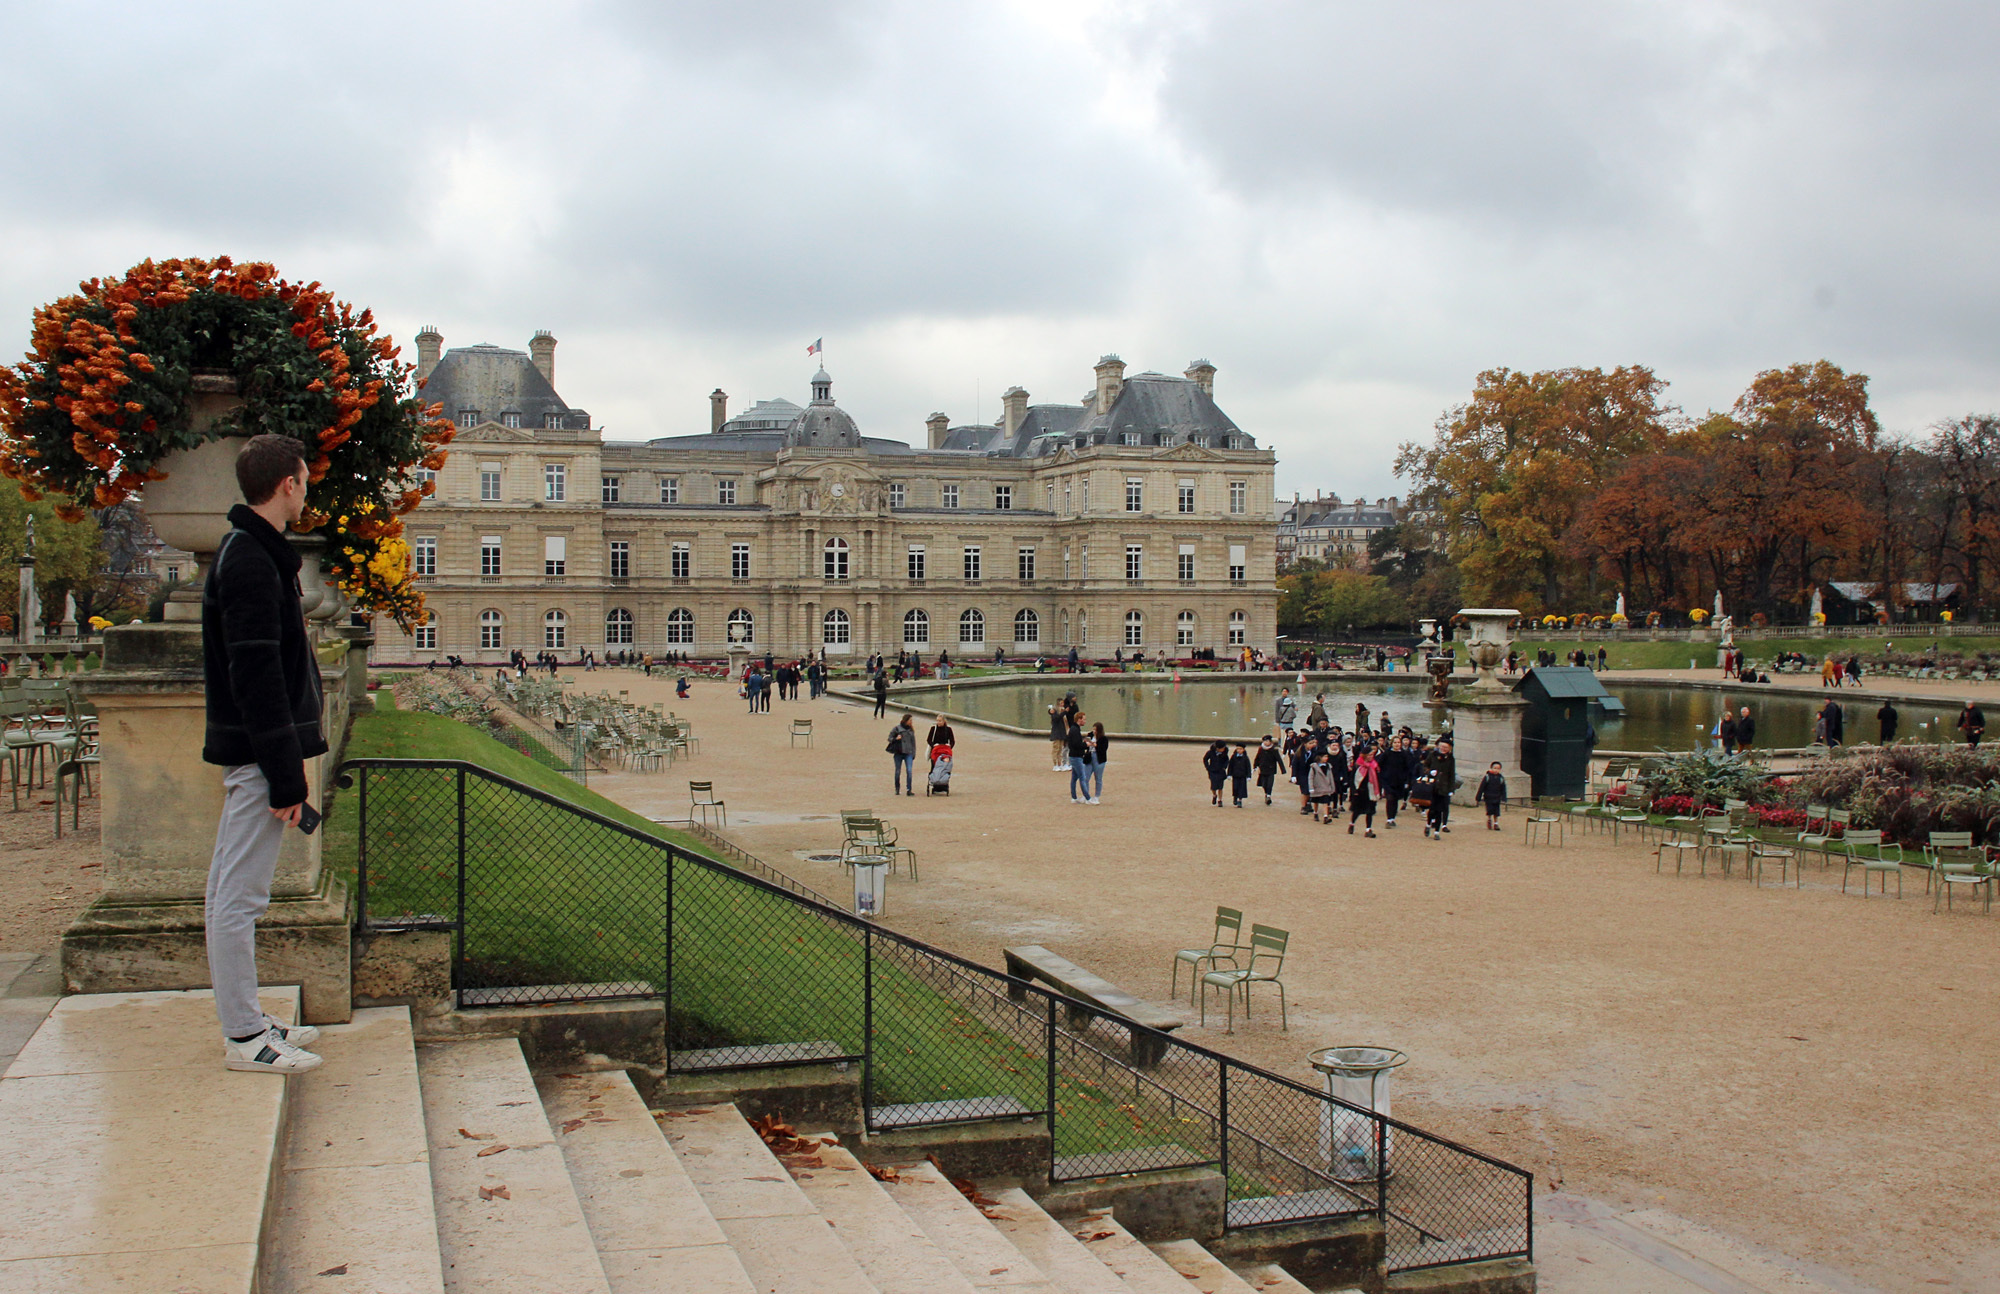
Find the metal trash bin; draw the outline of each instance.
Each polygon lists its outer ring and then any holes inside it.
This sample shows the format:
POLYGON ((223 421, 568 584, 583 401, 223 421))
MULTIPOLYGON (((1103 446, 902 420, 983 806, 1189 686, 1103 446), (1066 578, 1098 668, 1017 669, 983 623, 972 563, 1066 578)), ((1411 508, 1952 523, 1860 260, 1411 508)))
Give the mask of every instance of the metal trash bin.
POLYGON ((878 854, 851 855, 848 861, 852 874, 854 891, 853 908, 856 915, 867 917, 880 917, 885 911, 887 881, 891 860, 889 856, 878 854))
MULTIPOLYGON (((1405 1053, 1395 1049, 1367 1045, 1323 1048, 1308 1055, 1309 1064, 1324 1075, 1328 1095, 1386 1118, 1390 1115, 1390 1090, 1393 1071, 1408 1061, 1405 1053)), ((1382 1163, 1377 1161, 1376 1121, 1346 1107, 1329 1103, 1322 1106, 1320 1125, 1320 1148, 1334 1177, 1346 1181, 1372 1180, 1387 1173, 1393 1129, 1383 1126, 1380 1144, 1382 1163)))

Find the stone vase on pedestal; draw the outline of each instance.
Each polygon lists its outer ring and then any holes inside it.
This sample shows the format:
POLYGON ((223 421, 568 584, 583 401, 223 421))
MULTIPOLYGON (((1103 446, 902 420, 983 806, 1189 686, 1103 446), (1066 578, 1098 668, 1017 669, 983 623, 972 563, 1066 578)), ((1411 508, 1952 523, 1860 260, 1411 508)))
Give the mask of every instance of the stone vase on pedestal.
POLYGON ((1479 674, 1474 683, 1446 702, 1452 717, 1454 752, 1461 784, 1453 797, 1456 804, 1471 805, 1476 787, 1492 762, 1500 761, 1510 800, 1531 795, 1531 780, 1521 766, 1523 724, 1529 703, 1515 695, 1497 675, 1511 641, 1510 626, 1519 618, 1518 610, 1498 608, 1464 608, 1458 613, 1469 621, 1468 656, 1479 674))
MULTIPOLYGON (((164 544, 193 553, 197 565, 193 577, 170 595, 163 615, 168 622, 200 622, 201 589, 218 546, 230 528, 226 512, 242 499, 233 468, 249 432, 227 429, 219 438, 167 455, 155 465, 166 477, 144 488, 142 504, 147 519, 164 544)), ((189 429, 203 433, 230 421, 243 404, 233 376, 196 374, 192 379, 189 413, 189 429)))

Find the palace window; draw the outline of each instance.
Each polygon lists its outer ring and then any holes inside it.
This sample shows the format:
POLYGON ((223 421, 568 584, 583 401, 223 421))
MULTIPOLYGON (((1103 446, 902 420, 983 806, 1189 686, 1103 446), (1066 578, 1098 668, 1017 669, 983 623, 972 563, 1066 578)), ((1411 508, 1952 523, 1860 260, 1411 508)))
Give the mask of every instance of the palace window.
POLYGON ((1247 483, 1242 481, 1232 481, 1228 483, 1229 506, 1229 512, 1233 514, 1243 514, 1247 512, 1247 483))
POLYGON ((968 609, 961 614, 959 622, 959 640, 961 644, 974 645, 984 644, 985 638, 985 622, 983 613, 976 609, 968 609))
POLYGON ((566 500, 566 465, 559 463, 549 463, 544 466, 545 501, 560 502, 566 500))
POLYGON ((630 577, 630 541, 610 541, 609 546, 609 577, 615 579, 625 579, 630 577))
POLYGON ((480 576, 485 577, 497 577, 501 575, 501 538, 497 536, 486 536, 481 539, 480 560, 480 576))
POLYGON ((684 541, 676 541, 670 545, 670 576, 676 579, 688 579, 691 574, 691 544, 684 541))
POLYGON ((902 482, 892 482, 889 488, 889 502, 891 508, 901 508, 905 506, 906 496, 906 485, 902 482))
POLYGON ((823 618, 822 642, 826 644, 848 644, 851 639, 851 623, 848 613, 844 610, 836 608, 826 612, 823 618))
POLYGON ((634 617, 627 608, 614 608, 606 615, 605 630, 605 643, 609 646, 631 645, 634 641, 634 617))
POLYGON ((1034 645, 1039 643, 1039 616, 1033 609, 1022 609, 1014 616, 1014 641, 1020 645, 1034 645))
POLYGON ((1143 481, 1138 478, 1127 478, 1125 487, 1126 512, 1131 513, 1138 513, 1143 511, 1143 481))
POLYGON ((913 581, 920 581, 926 579, 926 551, 924 545, 911 545, 908 550, 907 559, 907 578, 913 581))
POLYGON ((508 410, 503 412, 501 419, 502 425, 509 429, 520 429, 522 425, 522 416, 519 411, 508 410))
POLYGON ((543 416, 542 427, 547 430, 561 430, 563 425, 563 414, 558 411, 546 411, 543 416))
POLYGON ((501 497, 501 465, 497 463, 482 463, 479 470, 480 484, 480 492, 479 497, 481 501, 499 501, 501 497))
POLYGON ((1195 546, 1191 544, 1181 544, 1177 556, 1177 577, 1184 582, 1191 582, 1196 578, 1195 569, 1195 546))
POLYGON ((566 613, 558 609, 547 612, 544 618, 544 649, 557 650, 565 649, 567 645, 567 627, 568 619, 566 613))
POLYGON ((437 646, 437 617, 435 612, 427 612, 423 620, 414 627, 413 636, 415 650, 435 650, 437 646))
POLYGON ((849 546, 843 538, 828 539, 823 548, 823 578, 830 580, 846 580, 849 576, 849 546))
POLYGON ((734 505, 737 501, 737 481, 732 478, 723 478, 716 481, 715 485, 716 495, 716 503, 724 505, 734 505))
POLYGON ((412 552, 412 568, 415 575, 421 578, 430 578, 436 575, 437 536, 419 536, 414 541, 412 552))
POLYGON ((1011 510, 1013 506, 1013 493, 1011 485, 995 485, 994 490, 994 509, 999 510, 1011 510))
POLYGON ((1182 481, 1178 484, 1177 493, 1177 511, 1182 514, 1191 514, 1195 512, 1196 488, 1192 481, 1182 481))
POLYGON ((489 609, 481 612, 479 619, 479 645, 482 650, 496 650, 502 647, 504 620, 501 611, 489 609))
POLYGON ((601 477, 601 502, 607 504, 614 504, 620 502, 621 490, 621 478, 613 475, 606 475, 601 477))
POLYGON ((566 574, 566 536, 545 536, 545 576, 558 577, 566 574))
POLYGON ((731 611, 728 618, 728 637, 730 642, 745 643, 754 642, 754 618, 747 608, 738 608, 731 611))
POLYGON ((1128 581, 1140 581, 1143 577, 1143 545, 1127 544, 1125 551, 1125 576, 1128 581))
POLYGON ((749 579, 751 570, 751 546, 747 543, 732 543, 731 548, 731 578, 740 580, 749 579))
POLYGON ((1228 577, 1231 583, 1244 583, 1247 575, 1247 554, 1245 545, 1235 544, 1229 546, 1228 577))
POLYGON ((982 549, 978 546, 968 546, 963 549, 963 578, 968 581, 977 581, 981 579, 982 561, 982 549))
POLYGON ((1032 582, 1036 577, 1036 549, 1031 546, 1021 546, 1017 551, 1018 578, 1024 582, 1032 582))
POLYGON ((669 645, 679 645, 692 644, 695 640, 695 622, 693 614, 688 608, 680 607, 672 610, 667 617, 666 640, 669 645))
POLYGON ((1127 613, 1124 626, 1124 645, 1133 647, 1142 646, 1144 641, 1144 618, 1140 611, 1134 610, 1127 613))
POLYGON ((960 487, 956 484, 946 484, 942 490, 942 507, 954 510, 960 506, 960 487))
POLYGON ((929 618, 927 612, 916 608, 905 613, 903 620, 903 641, 906 646, 924 646, 929 644, 929 618))
POLYGON ((680 483, 677 477, 660 477, 659 482, 659 501, 663 504, 678 504, 680 500, 680 483))
POLYGON ((1244 646, 1247 641, 1247 615, 1242 611, 1231 611, 1228 633, 1228 641, 1230 646, 1244 646))
POLYGON ((1180 647, 1192 647, 1195 640, 1196 614, 1189 610, 1184 610, 1177 615, 1176 630, 1176 645, 1180 647))
POLYGON ((462 429, 467 429, 477 426, 480 420, 480 412, 475 409, 461 409, 457 414, 457 426, 462 429))

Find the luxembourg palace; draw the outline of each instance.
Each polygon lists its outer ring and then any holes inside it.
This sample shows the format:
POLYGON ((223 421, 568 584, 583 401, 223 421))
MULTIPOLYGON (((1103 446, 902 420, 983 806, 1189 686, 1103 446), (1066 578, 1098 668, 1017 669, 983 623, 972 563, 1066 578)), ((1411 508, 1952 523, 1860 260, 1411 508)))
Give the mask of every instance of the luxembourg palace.
POLYGON ((451 654, 490 663, 512 651, 675 651, 718 657, 733 640, 789 658, 820 650, 833 657, 912 649, 964 659, 1079 652, 1090 657, 1276 645, 1274 460, 1214 402, 1214 366, 1198 360, 1180 376, 1126 372, 1116 355, 1097 362, 1093 390, 1078 404, 1033 404, 1018 386, 1005 393, 998 423, 957 426, 933 413, 922 447, 862 435, 819 371, 807 406, 767 399, 730 416, 723 392, 711 394, 709 432, 630 442, 610 440, 554 388, 554 337, 538 332, 526 353, 485 344, 448 350, 429 328, 417 337, 422 391, 460 427, 433 494, 407 520, 407 533, 430 613, 412 635, 386 629, 372 654, 382 661, 421 661, 451 654))

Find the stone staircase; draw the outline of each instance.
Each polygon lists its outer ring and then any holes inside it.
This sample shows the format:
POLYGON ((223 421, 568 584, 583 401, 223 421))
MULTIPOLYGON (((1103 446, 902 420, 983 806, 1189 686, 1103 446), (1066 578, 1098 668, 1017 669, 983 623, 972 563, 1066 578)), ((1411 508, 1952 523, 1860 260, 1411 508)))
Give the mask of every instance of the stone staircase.
MULTIPOLYGON (((995 1183, 968 1196, 928 1161, 871 1170, 831 1133, 766 1140, 730 1103, 651 1111, 622 1070, 533 1075, 513 1036, 419 1042, 404 1008, 365 1009, 323 1033, 320 1070, 289 1080, 222 1070, 208 992, 159 992, 64 998, 0 1082, 0 1294, 31 1290, 413 1294, 642 1294, 788 1292, 819 1294, 1237 1294, 1305 1289, 1276 1266, 1229 1266, 1192 1240, 1142 1244, 1103 1211, 1054 1218, 1024 1192, 995 1183)), ((296 989, 266 994, 272 1015, 295 1019, 296 989)))

